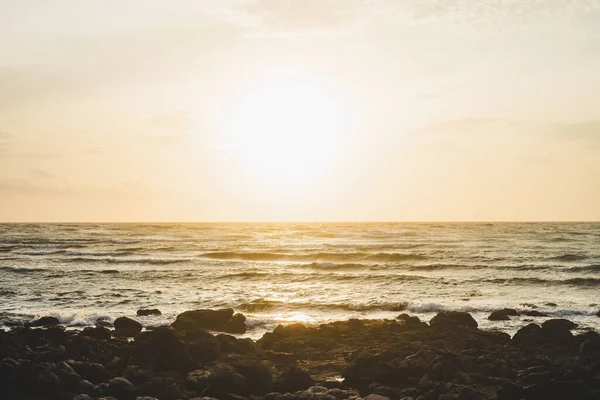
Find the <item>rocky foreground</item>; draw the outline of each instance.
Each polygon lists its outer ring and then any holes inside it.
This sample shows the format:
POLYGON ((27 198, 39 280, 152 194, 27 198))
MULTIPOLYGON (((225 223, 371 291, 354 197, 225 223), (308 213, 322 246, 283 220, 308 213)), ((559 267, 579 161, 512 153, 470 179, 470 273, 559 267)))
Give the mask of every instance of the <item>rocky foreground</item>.
POLYGON ((228 310, 192 310, 179 315, 173 325, 144 329, 137 321, 125 317, 115 320, 114 325, 99 321, 97 326, 79 331, 64 331, 51 316, 0 334, 0 399, 37 399, 76 400, 101 399, 136 400, 216 399, 229 400, 260 399, 270 400, 405 399, 434 400, 537 399, 600 399, 600 336, 593 331, 573 336, 574 323, 561 319, 547 320, 542 325, 531 324, 519 330, 512 338, 506 333, 481 331, 472 317, 467 313, 444 312, 437 315, 428 324, 404 314, 396 320, 352 320, 309 327, 299 324, 278 327, 255 342, 225 334, 211 334, 208 330, 235 333, 245 332, 244 316, 228 310))

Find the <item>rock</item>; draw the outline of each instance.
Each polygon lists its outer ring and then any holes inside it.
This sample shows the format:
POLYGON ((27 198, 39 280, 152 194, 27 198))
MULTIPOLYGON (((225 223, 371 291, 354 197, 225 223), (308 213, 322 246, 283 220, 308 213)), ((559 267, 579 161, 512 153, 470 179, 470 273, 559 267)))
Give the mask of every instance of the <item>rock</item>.
POLYGON ((542 329, 551 330, 571 330, 575 328, 576 328, 576 324, 571 321, 564 319, 549 319, 551 320, 547 320, 542 323, 542 329))
POLYGON ((300 336, 307 332, 307 327, 300 323, 295 323, 290 325, 285 326, 283 325, 279 325, 273 330, 273 334, 280 336, 289 337, 296 336, 300 336))
POLYGON ((598 311, 595 315, 598 317, 600 317, 600 311, 598 311))
POLYGON ((278 392, 285 393, 290 393, 307 389, 315 384, 311 376, 305 371, 294 365, 293 365, 286 368, 273 382, 273 389, 278 392))
POLYGON ((112 396, 120 400, 126 400, 135 398, 135 386, 131 382, 124 378, 120 377, 116 377, 108 380, 108 386, 105 394, 112 396))
POLYGON ((75 396, 74 395, 73 400, 92 400, 90 396, 86 394, 79 394, 75 396))
POLYGON ((102 326, 98 326, 94 327, 87 327, 82 331, 81 335, 86 337, 90 337, 101 340, 108 340, 112 337, 111 332, 110 330, 102 326))
POLYGON ((114 322, 115 330, 113 334, 117 337, 132 337, 140 333, 143 327, 141 323, 127 317, 118 317, 114 322))
POLYGON ((528 310, 526 311, 522 311, 521 314, 526 316, 533 317, 546 317, 547 315, 547 314, 534 310, 528 310))
POLYGON ((551 307, 555 307, 559 306, 555 303, 553 302, 552 302, 545 303, 546 306, 551 307))
POLYGON ((436 328, 452 328, 456 327, 477 328, 478 324, 474 319, 469 313, 453 311, 444 311, 439 313, 431 319, 430 326, 436 328))
POLYGON ((504 310, 495 310, 488 316, 488 320, 495 321, 503 321, 510 320, 510 317, 508 316, 504 310))
POLYGON ((241 314, 234 314, 233 308, 228 309, 212 310, 206 309, 187 311, 178 315, 176 319, 171 325, 176 331, 192 331, 200 329, 212 330, 231 333, 246 333, 245 317, 241 314))
POLYGON ((375 394, 372 394, 365 397, 364 396, 364 400, 390 400, 390 398, 383 396, 375 394))
POLYGON ((125 370, 122 376, 136 386, 138 386, 142 384, 150 381, 153 379, 153 375, 149 371, 142 369, 136 365, 129 365, 125 370))
POLYGON ((50 316, 45 316, 33 321, 26 324, 26 326, 33 327, 39 327, 54 326, 59 325, 59 321, 57 318, 50 316))
POLYGON ((94 384, 98 384, 104 381, 108 377, 108 373, 103 365, 96 363, 81 361, 69 360, 65 362, 80 376, 94 384))
POLYGON ((135 337, 133 344, 133 355, 138 359, 153 368, 159 371, 166 370, 172 370, 188 372, 193 369, 194 362, 192 360, 188 348, 174 330, 169 327, 159 327, 154 330, 142 332, 135 337))
POLYGON ((345 383, 352 387, 367 387, 369 383, 374 382, 385 384, 395 381, 396 371, 396 367, 386 359, 379 355, 375 355, 367 353, 361 353, 351 361, 349 365, 342 371, 342 375, 345 379, 345 383))
POLYGON ((188 331, 184 333, 183 338, 191 356, 194 360, 203 361, 211 361, 216 359, 221 353, 221 343, 215 336, 204 330, 199 329, 192 331, 188 331))
POLYGON ((541 332, 541 327, 536 324, 529 324, 516 332, 512 339, 512 343, 522 347, 528 347, 532 345, 536 345, 538 343, 541 332))
POLYGON ((188 374, 186 380, 188 388, 197 392, 200 393, 204 392, 208 387, 212 385, 216 382, 217 376, 216 372, 209 368, 205 368, 201 369, 195 370, 188 374))
POLYGON ((161 311, 158 309, 141 309, 137 311, 136 315, 139 316, 158 316, 162 315, 161 311))

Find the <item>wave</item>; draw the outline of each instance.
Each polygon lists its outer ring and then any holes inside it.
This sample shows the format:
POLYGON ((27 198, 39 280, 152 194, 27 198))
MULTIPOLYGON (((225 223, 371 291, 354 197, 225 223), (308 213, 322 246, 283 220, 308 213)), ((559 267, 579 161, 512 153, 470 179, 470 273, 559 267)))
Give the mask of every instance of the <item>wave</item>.
POLYGON ((361 303, 331 303, 309 302, 284 302, 276 300, 268 300, 263 298, 259 298, 249 302, 241 304, 235 307, 237 310, 253 313, 267 312, 277 310, 299 311, 300 310, 310 310, 333 311, 337 310, 348 311, 382 311, 399 312, 407 309, 409 303, 403 302, 361 303))
POLYGON ((0 267, 0 271, 4 271, 16 273, 32 273, 44 271, 48 271, 49 270, 43 268, 27 267, 20 267, 2 266, 4 267, 0 267))
POLYGON ((193 260, 188 258, 182 259, 172 259, 150 258, 122 258, 106 257, 102 258, 90 257, 75 257, 62 260, 60 260, 69 263, 92 263, 115 264, 141 264, 164 265, 186 263, 193 260))
POLYGON ((235 260, 258 261, 353 261, 368 261, 391 262, 426 259, 426 256, 421 254, 401 253, 382 253, 354 252, 341 253, 331 252, 325 252, 302 254, 293 254, 262 252, 212 252, 200 254, 200 257, 219 260, 235 260))
POLYGON ((331 270, 356 269, 371 269, 377 266, 372 264, 348 263, 344 263, 322 262, 316 262, 316 261, 309 264, 303 264, 302 267, 308 267, 316 269, 331 270))
POLYGON ((593 264, 591 265, 575 267, 572 267, 567 270, 570 272, 600 272, 600 264, 593 264))
POLYGON ((561 255, 546 258, 550 260, 567 261, 577 261, 584 260, 588 258, 588 256, 581 254, 576 254, 569 253, 561 255))
MULTIPOLYGON (((541 278, 536 278, 530 277, 526 278, 515 277, 511 278, 499 278, 482 280, 483 282, 495 284, 510 284, 533 285, 560 285, 583 286, 600 286, 600 278, 573 278, 561 280, 552 280, 541 278)), ((472 282, 482 282, 477 280, 472 282)))

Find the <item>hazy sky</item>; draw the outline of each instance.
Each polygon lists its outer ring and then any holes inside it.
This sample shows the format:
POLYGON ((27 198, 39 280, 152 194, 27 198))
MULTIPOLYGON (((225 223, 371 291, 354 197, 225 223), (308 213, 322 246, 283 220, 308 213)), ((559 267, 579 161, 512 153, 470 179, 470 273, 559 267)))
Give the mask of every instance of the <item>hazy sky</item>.
POLYGON ((0 221, 292 221, 543 220, 600 220, 600 0, 218 0, 60 1, 0 0, 0 221))

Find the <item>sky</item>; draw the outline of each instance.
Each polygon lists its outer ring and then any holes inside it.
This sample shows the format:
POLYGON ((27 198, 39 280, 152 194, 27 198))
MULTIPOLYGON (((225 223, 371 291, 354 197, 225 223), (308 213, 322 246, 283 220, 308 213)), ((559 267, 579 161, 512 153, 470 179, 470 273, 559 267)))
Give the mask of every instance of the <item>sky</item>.
POLYGON ((120 0, 90 1, 0 0, 0 222, 200 221, 600 221, 600 0, 120 0))

